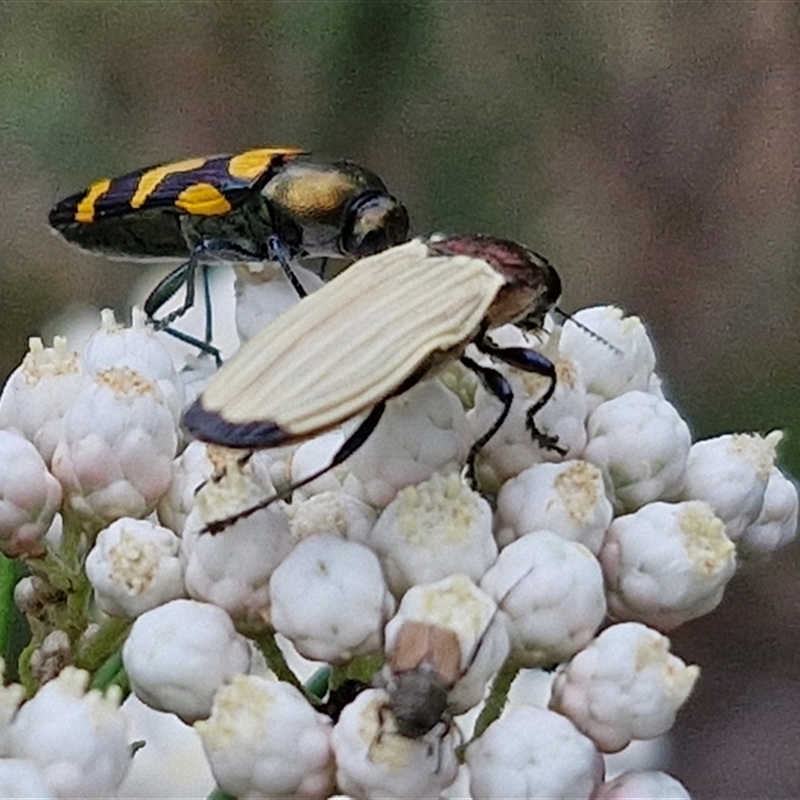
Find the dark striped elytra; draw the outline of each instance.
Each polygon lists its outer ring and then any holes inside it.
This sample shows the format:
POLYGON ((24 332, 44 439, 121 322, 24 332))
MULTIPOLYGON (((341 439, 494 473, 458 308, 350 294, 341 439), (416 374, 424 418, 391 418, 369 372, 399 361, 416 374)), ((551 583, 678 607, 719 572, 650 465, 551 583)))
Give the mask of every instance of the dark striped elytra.
POLYGON ((139 169, 118 177, 98 180, 85 190, 59 201, 50 212, 49 221, 67 240, 86 248, 116 255, 174 257, 187 256, 190 248, 178 222, 179 216, 219 217, 229 214, 248 200, 285 164, 303 152, 295 148, 264 148, 239 154, 192 159, 139 169), (165 231, 170 226, 174 234, 172 239, 152 238, 146 235, 149 226, 160 220, 165 231), (139 225, 145 236, 122 239, 126 227, 139 216, 147 222, 139 225), (127 218, 122 224, 118 218, 127 218))
POLYGON ((94 182, 88 188, 57 203, 48 216, 51 226, 70 242, 82 248, 115 257, 188 259, 155 288, 145 302, 144 310, 157 327, 219 357, 212 345, 206 267, 213 261, 278 261, 300 296, 305 293, 288 263, 296 257, 356 258, 372 254, 407 240, 409 221, 405 207, 389 193, 383 181, 371 171, 349 160, 321 163, 302 160, 305 151, 290 146, 253 149, 236 154, 196 158, 154 166, 94 182), (206 334, 204 342, 170 328, 170 324, 193 305, 196 267, 202 266, 206 300, 206 334), (160 319, 154 317, 161 307, 184 286, 186 293, 183 306, 160 319))

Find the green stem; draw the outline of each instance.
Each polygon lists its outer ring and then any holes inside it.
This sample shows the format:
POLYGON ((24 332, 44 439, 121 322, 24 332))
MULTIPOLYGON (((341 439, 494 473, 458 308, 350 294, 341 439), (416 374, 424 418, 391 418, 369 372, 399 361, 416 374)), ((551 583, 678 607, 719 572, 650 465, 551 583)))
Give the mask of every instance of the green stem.
POLYGON ((94 673, 114 655, 119 652, 127 636, 132 624, 132 620, 124 619, 110 618, 103 623, 87 644, 83 646, 76 656, 76 665, 90 672, 94 673))
POLYGON ((290 669, 283 655, 276 642, 274 633, 270 632, 259 632, 252 636, 253 640, 256 644, 264 656, 268 667, 272 670, 279 679, 287 682, 304 692, 304 688, 298 679, 290 669))
POLYGON ((479 738, 490 724, 499 718, 505 704, 510 687, 519 672, 519 666, 507 662, 496 676, 482 710, 476 722, 473 739, 479 738))

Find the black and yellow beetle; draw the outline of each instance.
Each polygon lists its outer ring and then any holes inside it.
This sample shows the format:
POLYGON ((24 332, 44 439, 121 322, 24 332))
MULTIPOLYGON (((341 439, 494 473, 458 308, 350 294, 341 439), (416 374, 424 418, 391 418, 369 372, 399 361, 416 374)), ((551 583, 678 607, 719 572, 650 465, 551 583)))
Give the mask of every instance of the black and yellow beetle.
POLYGON ((119 177, 97 181, 87 189, 58 202, 49 214, 50 224, 70 242, 88 250, 116 257, 156 259, 179 258, 186 261, 158 284, 145 301, 145 312, 156 327, 218 356, 211 344, 211 317, 207 269, 209 261, 279 261, 300 296, 306 294, 287 263, 296 256, 354 258, 376 253, 408 239, 408 216, 404 206, 391 196, 379 176, 351 161, 316 163, 299 159, 305 153, 297 148, 275 147, 249 150, 238 154, 197 158, 141 169, 119 177), (204 342, 168 326, 193 305, 196 267, 201 265, 207 314, 204 342), (186 293, 182 306, 159 320, 154 317, 160 308, 183 287, 186 293))
MULTIPOLYGON (((284 496, 345 460, 365 441, 377 424, 387 399, 402 393, 442 363, 459 358, 504 405, 494 424, 472 445, 467 464, 469 479, 474 478, 474 462, 480 448, 497 432, 509 412, 514 393, 499 371, 479 364, 463 353, 470 343, 489 356, 549 378, 549 387, 527 411, 527 423, 532 435, 543 447, 557 449, 555 439, 537 431, 533 416, 552 397, 556 380, 555 366, 540 353, 524 347, 497 347, 488 337, 489 330, 513 322, 526 329, 537 329, 562 292, 559 276, 545 259, 517 243, 490 237, 468 236, 419 238, 361 260, 336 279, 296 304, 247 342, 214 376, 209 385, 184 415, 184 426, 198 439, 234 448, 253 449, 287 445, 320 434, 367 410, 368 414, 326 466, 280 495, 284 496)), ((277 499, 272 497, 236 516, 208 527, 216 531, 277 499)))

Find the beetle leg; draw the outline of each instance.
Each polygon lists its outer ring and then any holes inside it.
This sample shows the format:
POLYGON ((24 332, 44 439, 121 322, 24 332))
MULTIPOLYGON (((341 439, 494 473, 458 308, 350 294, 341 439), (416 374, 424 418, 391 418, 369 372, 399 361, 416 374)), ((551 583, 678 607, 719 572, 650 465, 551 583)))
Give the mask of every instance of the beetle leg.
POLYGON ((472 488, 477 488, 477 483, 475 473, 475 462, 478 454, 482 448, 497 432, 509 414, 513 397, 513 393, 510 385, 504 376, 494 368, 482 366, 467 356, 462 356, 460 362, 477 374, 485 389, 499 399, 503 405, 502 410, 490 428, 475 441, 470 448, 466 462, 466 477, 469 484, 472 488))
POLYGON ((221 364, 220 351, 211 344, 211 301, 207 265, 202 265, 206 319, 205 340, 202 341, 191 335, 170 327, 172 322, 184 314, 194 305, 195 289, 195 275, 199 248, 195 248, 188 261, 166 276, 155 288, 145 300, 144 310, 148 320, 156 330, 166 333, 214 357, 217 365, 221 364), (185 287, 184 303, 180 307, 158 320, 155 316, 156 312, 182 288, 185 287))
POLYGON ((269 260, 277 261, 280 265, 285 275, 301 299, 306 296, 307 293, 289 264, 290 256, 289 250, 279 236, 273 235, 268 238, 267 247, 269 255, 269 260))
POLYGON ((327 465, 286 488, 279 493, 268 498, 238 513, 222 519, 208 523, 202 531, 217 534, 235 522, 248 517, 260 510, 269 506, 276 501, 288 497, 293 491, 306 485, 316 479, 343 462, 364 444, 376 427, 385 409, 385 402, 380 402, 373 407, 367 416, 342 444, 327 465))
POLYGON ((555 390, 557 377, 555 366, 551 360, 531 348, 515 347, 497 347, 485 339, 476 343, 478 350, 521 370, 541 375, 551 380, 548 388, 538 400, 530 406, 526 413, 526 425, 539 446, 545 449, 553 450, 561 455, 566 455, 567 450, 557 445, 558 437, 546 434, 538 430, 534 420, 535 415, 551 398, 555 390))

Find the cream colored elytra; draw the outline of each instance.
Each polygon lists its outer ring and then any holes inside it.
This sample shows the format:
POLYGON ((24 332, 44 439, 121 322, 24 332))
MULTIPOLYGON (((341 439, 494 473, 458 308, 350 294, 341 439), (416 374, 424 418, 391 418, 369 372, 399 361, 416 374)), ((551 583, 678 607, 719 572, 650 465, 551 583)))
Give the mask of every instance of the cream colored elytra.
POLYGON ((359 261, 324 287, 300 301, 252 338, 219 371, 202 394, 202 406, 208 411, 219 413, 228 424, 271 421, 287 433, 287 440, 309 436, 337 425, 390 396, 399 386, 440 352, 465 346, 475 335, 485 315, 506 279, 485 261, 464 255, 432 256, 425 242, 415 240, 359 261))

